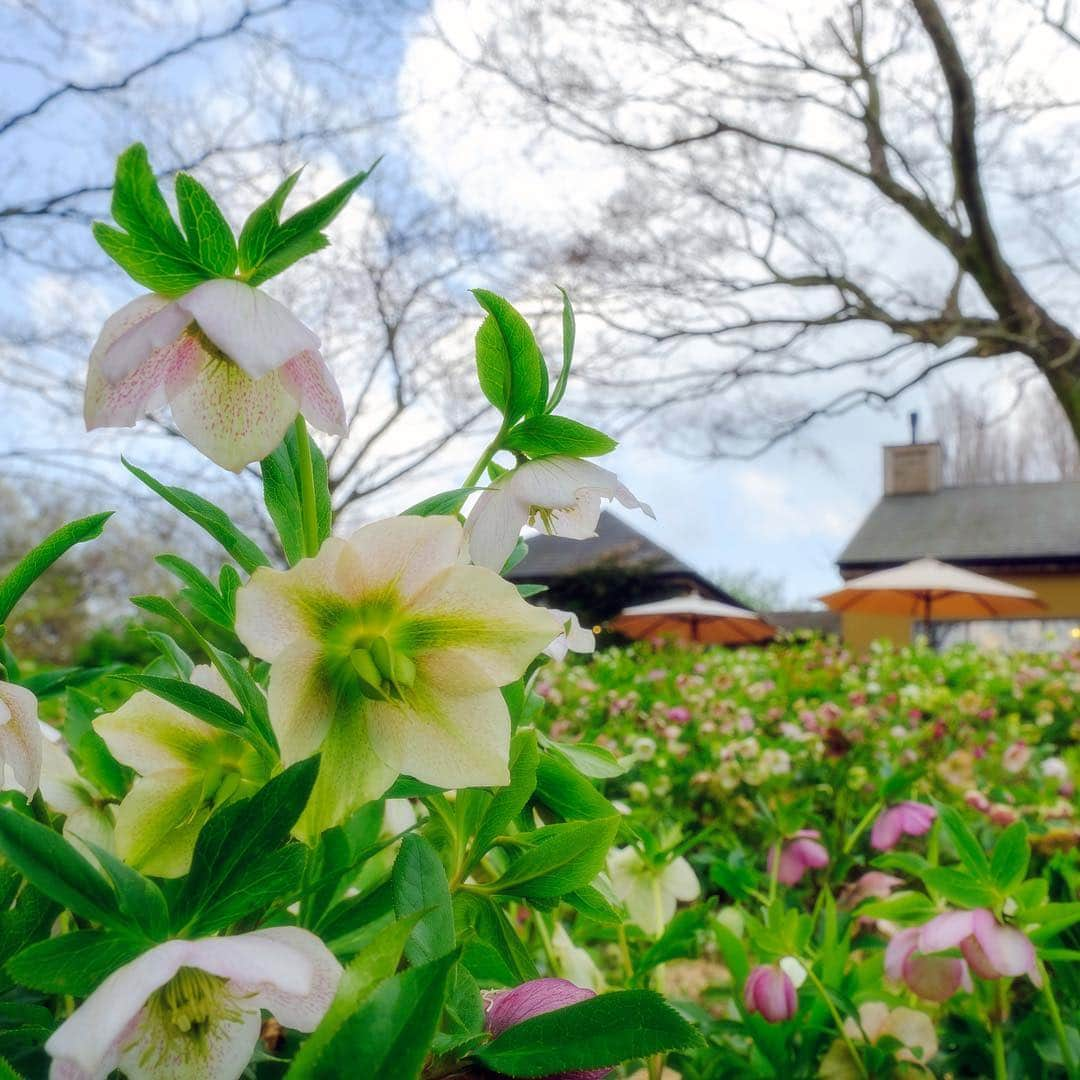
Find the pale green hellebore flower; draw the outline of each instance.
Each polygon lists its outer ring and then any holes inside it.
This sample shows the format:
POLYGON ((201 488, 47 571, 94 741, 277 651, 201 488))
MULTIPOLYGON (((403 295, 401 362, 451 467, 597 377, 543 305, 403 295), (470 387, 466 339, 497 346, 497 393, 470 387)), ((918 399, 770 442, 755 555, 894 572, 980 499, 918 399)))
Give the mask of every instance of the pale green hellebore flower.
POLYGON ((257 1044, 262 1024, 261 1009, 267 1009, 284 1026, 304 1032, 313 1031, 324 1017, 336 993, 343 967, 315 934, 296 926, 278 926, 235 936, 162 942, 111 974, 49 1038, 44 1049, 52 1057, 51 1080, 103 1080, 117 1069, 129 1080, 236 1080, 244 1074, 257 1044))
POLYGON ((237 595, 236 633, 253 654, 270 661, 269 712, 286 766, 321 751, 319 776, 297 832, 309 838, 342 821, 352 810, 384 793, 401 772, 442 788, 508 784, 510 717, 499 688, 519 678, 537 654, 557 636, 560 627, 550 614, 523 601, 513 586, 491 571, 465 563, 463 531, 456 517, 402 517, 371 523, 344 540, 329 538, 316 557, 303 560, 287 572, 260 567, 237 595))
POLYGON ((633 846, 613 850, 609 855, 607 867, 613 891, 618 899, 624 904, 633 922, 651 937, 658 937, 674 915, 679 901, 688 902, 698 899, 701 891, 697 876, 685 858, 677 857, 663 866, 654 866, 644 860, 640 853, 633 846))
MULTIPOLYGON (((213 810, 235 799, 250 796, 270 778, 267 764, 245 740, 206 723, 147 691, 139 691, 116 711, 95 718, 94 727, 115 758, 140 774, 116 811, 115 845, 118 856, 137 870, 156 876, 177 877, 188 871, 198 832, 213 810)), ((217 671, 202 665, 192 673, 192 683, 236 703, 217 671)))

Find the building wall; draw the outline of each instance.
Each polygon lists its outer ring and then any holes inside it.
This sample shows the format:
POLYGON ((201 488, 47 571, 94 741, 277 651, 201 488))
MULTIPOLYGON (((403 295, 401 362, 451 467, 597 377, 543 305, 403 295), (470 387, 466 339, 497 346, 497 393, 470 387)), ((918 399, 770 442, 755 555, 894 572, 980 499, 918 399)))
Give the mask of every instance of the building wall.
MULTIPOLYGON (((1047 606, 1044 617, 1048 619, 1075 618, 1080 626, 1080 573, 1026 574, 1003 573, 991 575, 998 579, 1034 591, 1047 606)), ((913 620, 905 618, 844 613, 842 617, 842 631, 845 644, 855 651, 862 651, 875 639, 884 638, 897 642, 910 641, 913 620)))

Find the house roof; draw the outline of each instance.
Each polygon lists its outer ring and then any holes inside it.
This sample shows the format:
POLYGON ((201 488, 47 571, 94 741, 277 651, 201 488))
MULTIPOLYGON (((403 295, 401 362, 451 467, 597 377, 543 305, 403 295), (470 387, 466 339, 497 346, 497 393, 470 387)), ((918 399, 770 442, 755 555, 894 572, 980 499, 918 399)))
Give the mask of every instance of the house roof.
POLYGON ((1024 483, 943 488, 933 493, 882 497, 837 559, 840 570, 892 565, 927 556, 955 563, 983 564, 1080 562, 1080 481, 1058 481, 1045 483, 1024 483))
POLYGON ((545 583, 590 569, 605 563, 615 563, 624 567, 639 566, 652 577, 662 579, 689 579, 703 595, 729 603, 736 602, 686 563, 636 530, 612 512, 602 511, 598 520, 596 536, 581 541, 542 534, 527 538, 529 552, 508 576, 511 580, 545 583))

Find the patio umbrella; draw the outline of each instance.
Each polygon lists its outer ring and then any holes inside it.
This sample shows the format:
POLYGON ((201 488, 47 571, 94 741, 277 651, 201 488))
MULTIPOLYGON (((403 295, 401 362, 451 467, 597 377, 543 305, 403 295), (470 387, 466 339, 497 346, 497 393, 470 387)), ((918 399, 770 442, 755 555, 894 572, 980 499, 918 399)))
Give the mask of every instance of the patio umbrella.
POLYGON ((818 598, 834 611, 882 615, 904 616, 928 622, 940 620, 963 620, 1035 614, 1045 609, 1045 605, 1032 591, 931 558, 921 558, 897 567, 867 574, 847 582, 843 588, 818 598))
POLYGON ((776 635, 776 629, 752 611, 693 594, 626 608, 611 621, 612 628, 629 637, 640 640, 656 637, 674 637, 679 640, 715 644, 736 644, 768 641, 776 635))

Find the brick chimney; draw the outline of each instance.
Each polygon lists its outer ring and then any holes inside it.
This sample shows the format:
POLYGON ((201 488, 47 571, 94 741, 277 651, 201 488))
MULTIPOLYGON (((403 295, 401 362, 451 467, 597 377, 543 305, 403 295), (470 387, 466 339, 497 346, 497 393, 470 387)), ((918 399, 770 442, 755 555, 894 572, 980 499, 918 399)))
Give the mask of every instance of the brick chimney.
POLYGON ((883 483, 885 495, 927 494, 938 491, 942 485, 942 446, 937 441, 883 446, 883 483))

